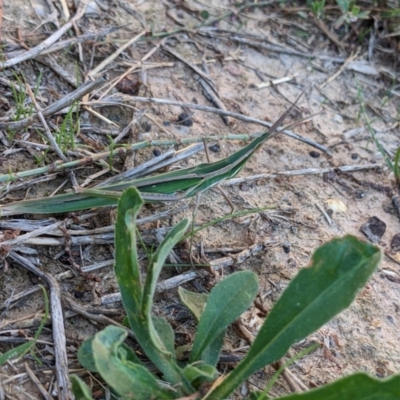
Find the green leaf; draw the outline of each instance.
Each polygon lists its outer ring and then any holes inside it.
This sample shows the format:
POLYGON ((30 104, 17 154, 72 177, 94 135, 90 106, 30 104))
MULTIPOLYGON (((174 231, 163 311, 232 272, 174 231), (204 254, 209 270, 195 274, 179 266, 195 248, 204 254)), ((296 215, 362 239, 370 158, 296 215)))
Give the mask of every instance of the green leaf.
POLYGON ((93 356, 92 343, 94 339, 94 335, 84 341, 79 349, 77 354, 78 360, 82 367, 92 372, 98 372, 96 366, 95 361, 93 356))
POLYGON ((336 1, 342 12, 343 13, 347 13, 349 11, 350 5, 350 1, 348 0, 336 0, 336 1))
POLYGON ((185 290, 183 287, 179 287, 178 292, 181 302, 188 308, 193 315, 198 323, 202 314, 208 299, 208 294, 204 293, 197 293, 185 290))
POLYGON ((35 345, 36 341, 37 340, 31 340, 14 348, 8 351, 1 355, 0 356, 0 366, 2 365, 9 360, 13 358, 19 357, 26 353, 27 352, 35 345))
POLYGON ((292 281, 271 311, 258 334, 246 357, 239 364, 225 379, 221 384, 209 393, 210 398, 225 398, 245 379, 260 368, 275 361, 283 356, 291 345, 302 339, 320 327, 341 311, 350 305, 358 292, 362 288, 376 268, 381 258, 380 249, 351 236, 347 236, 340 239, 335 239, 318 248, 312 258, 310 267, 302 269, 292 281))
POLYGON ((213 367, 209 365, 201 364, 193 365, 187 365, 183 371, 185 376, 192 385, 197 389, 198 389, 203 382, 211 382, 215 380, 218 376, 218 371, 213 367))
POLYGON ((201 358, 202 361, 207 364, 212 366, 216 366, 218 362, 220 353, 224 342, 225 332, 226 334, 226 329, 224 329, 205 349, 202 353, 201 358))
POLYGON ((171 326, 165 318, 152 316, 152 318, 154 327, 158 335, 159 339, 161 339, 164 348, 170 353, 174 355, 175 353, 175 343, 174 332, 171 326))
POLYGON ((122 301, 125 310, 127 311, 132 330, 133 330, 132 321, 129 317, 131 314, 138 316, 141 312, 142 292, 140 268, 138 261, 136 242, 136 218, 139 211, 144 203, 138 191, 134 188, 130 188, 124 192, 119 202, 118 207, 117 221, 115 228, 115 242, 116 250, 115 271, 121 293, 122 301))
POLYGON ((293 280, 272 309, 255 340, 246 358, 251 359, 253 372, 282 357, 291 345, 302 339, 323 325, 341 311, 349 306, 358 292, 365 284, 376 268, 381 258, 380 252, 378 248, 361 241, 351 236, 347 236, 341 239, 335 239, 318 248, 312 258, 310 267, 302 269, 293 280))
POLYGON ((151 314, 152 297, 154 294, 156 281, 160 270, 169 251, 180 238, 188 222, 184 221, 170 231, 150 262, 146 279, 146 283, 143 289, 138 261, 136 242, 136 217, 143 203, 137 188, 129 188, 123 194, 119 203, 115 237, 116 249, 116 262, 115 269, 123 303, 130 326, 135 335, 136 339, 148 357, 172 385, 181 384, 177 390, 179 394, 184 392, 191 393, 193 389, 183 376, 181 370, 177 364, 173 353, 168 351, 153 325, 151 314))
POLYGON ((77 400, 93 400, 90 389, 77 375, 72 375, 70 378, 72 385, 72 391, 76 399, 77 400))
POLYGON ((190 359, 191 362, 200 360, 203 352, 226 328, 226 327, 241 315, 251 304, 258 291, 258 281, 257 277, 253 272, 247 271, 240 271, 230 275, 216 285, 211 291, 205 308, 198 325, 198 329, 196 334, 190 359))
POLYGON ((126 360, 122 360, 119 356, 119 348, 127 336, 127 332, 121 328, 110 325, 102 331, 95 335, 92 344, 94 358, 97 370, 105 381, 121 396, 125 399, 146 400, 154 398, 161 399, 172 399, 174 395, 160 387, 155 377, 144 367, 126 360))
POLYGON ((157 281, 162 268, 167 257, 173 248, 181 239, 184 233, 187 229, 189 225, 189 219, 184 219, 171 229, 162 242, 159 247, 150 260, 143 292, 143 298, 141 310, 148 323, 149 334, 154 346, 161 352, 172 354, 165 348, 163 341, 159 337, 153 325, 151 314, 152 305, 157 281))
POLYGON ((396 400, 400 399, 400 375, 396 375, 384 380, 379 380, 362 373, 357 373, 319 388, 311 390, 309 392, 294 394, 288 396, 280 397, 280 400, 361 400, 396 400))

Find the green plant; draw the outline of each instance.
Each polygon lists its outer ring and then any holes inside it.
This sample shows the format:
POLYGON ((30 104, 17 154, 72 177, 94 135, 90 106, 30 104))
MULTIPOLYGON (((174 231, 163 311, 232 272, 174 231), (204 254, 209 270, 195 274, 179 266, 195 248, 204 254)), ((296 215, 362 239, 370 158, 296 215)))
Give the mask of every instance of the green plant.
POLYGON ((58 145, 63 152, 65 152, 68 150, 73 150, 75 147, 75 135, 79 130, 79 115, 73 112, 78 108, 76 103, 73 103, 64 118, 60 126, 56 130, 54 134, 55 140, 58 145))
POLYGON ((334 24, 335 30, 345 23, 348 24, 355 22, 360 19, 368 19, 370 12, 369 10, 361 10, 361 7, 357 5, 355 1, 341 0, 335 0, 341 10, 342 14, 339 18, 334 24))
POLYGON ((321 18, 323 14, 325 5, 325 0, 318 0, 316 1, 309 1, 307 2, 309 7, 310 7, 313 14, 316 18, 321 18))
MULTIPOLYGON (((109 326, 84 342, 78 353, 78 359, 85 368, 100 374, 117 397, 123 399, 174 399, 191 395, 193 399, 200 398, 200 391, 205 392, 203 399, 212 400, 226 399, 241 383, 257 370, 283 357, 289 347, 317 329, 349 305, 376 268, 381 258, 380 249, 349 236, 328 242, 316 251, 309 267, 301 270, 284 292, 269 314, 245 358, 226 377, 220 377, 216 367, 222 347, 226 328, 250 306, 258 290, 258 279, 254 273, 247 271, 233 273, 217 284, 208 295, 193 293, 179 288, 180 300, 190 309, 198 323, 197 332, 190 350, 189 361, 183 362, 178 360, 174 346, 174 332, 165 319, 153 316, 151 312, 156 283, 165 260, 172 248, 179 242, 190 223, 185 218, 171 230, 149 261, 145 279, 141 276, 136 243, 136 217, 144 202, 136 188, 130 188, 124 192, 119 202, 115 236, 116 254, 115 270, 128 322, 138 343, 159 372, 154 375, 132 349, 124 343, 128 333, 120 327, 109 326)), ((400 395, 400 375, 381 382, 363 374, 356 374, 310 392, 288 396, 281 399, 321 399, 339 400, 383 399, 398 399, 400 395)), ((91 400, 90 389, 76 376, 72 376, 74 394, 77 399, 91 400)), ((253 393, 250 398, 260 400, 267 398, 265 393, 253 393)))

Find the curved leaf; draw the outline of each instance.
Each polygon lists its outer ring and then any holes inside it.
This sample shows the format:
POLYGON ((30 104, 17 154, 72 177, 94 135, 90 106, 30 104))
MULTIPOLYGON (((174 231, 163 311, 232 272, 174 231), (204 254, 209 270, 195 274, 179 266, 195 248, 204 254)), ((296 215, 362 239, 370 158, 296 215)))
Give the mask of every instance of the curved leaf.
POLYGON ((77 400, 93 400, 90 389, 77 375, 72 375, 70 378, 72 386, 72 391, 76 399, 77 400))
POLYGON ((146 400, 154 398, 163 400, 172 399, 173 395, 160 387, 155 377, 144 367, 126 360, 121 360, 118 349, 127 336, 126 330, 110 325, 102 331, 95 335, 92 344, 93 354, 97 370, 106 382, 121 396, 125 399, 146 400))
POLYGON ((303 393, 299 393, 281 397, 280 400, 362 400, 396 400, 400 399, 400 375, 396 375, 384 380, 379 380, 362 373, 358 373, 347 377, 343 378, 325 386, 303 393))
POLYGON ((196 334, 190 359, 191 362, 200 360, 203 352, 226 328, 226 327, 241 315, 251 304, 258 291, 258 281, 257 277, 253 272, 247 271, 240 271, 230 275, 216 285, 211 291, 205 308, 198 325, 198 329, 196 334))

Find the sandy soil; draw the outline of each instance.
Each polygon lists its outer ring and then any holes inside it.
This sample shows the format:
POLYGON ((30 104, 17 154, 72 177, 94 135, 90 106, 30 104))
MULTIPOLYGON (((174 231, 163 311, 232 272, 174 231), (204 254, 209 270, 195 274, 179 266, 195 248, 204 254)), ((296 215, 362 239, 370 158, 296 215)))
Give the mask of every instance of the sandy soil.
MULTIPOLYGON (((376 377, 386 377, 400 370, 400 256, 391 245, 393 236, 399 233, 399 215, 391 200, 396 191, 390 172, 369 133, 362 115, 362 104, 383 147, 392 157, 400 144, 398 122, 398 95, 387 95, 396 73, 390 56, 376 51, 368 62, 367 46, 361 46, 356 60, 371 68, 366 75, 347 68, 327 85, 322 85, 344 65, 333 60, 348 57, 355 46, 340 50, 316 27, 278 9, 254 9, 214 25, 218 30, 195 29, 179 33, 168 39, 167 46, 203 71, 215 85, 218 96, 226 109, 272 123, 288 108, 304 87, 309 88, 287 121, 294 122, 318 113, 311 120, 297 124, 293 131, 326 147, 327 153, 282 134, 265 144, 240 173, 239 177, 250 177, 247 182, 225 188, 237 210, 271 206, 270 211, 226 221, 196 234, 196 252, 201 242, 208 260, 230 253, 238 252, 256 243, 267 243, 266 249, 243 263, 225 269, 221 274, 247 269, 258 273, 265 308, 269 309, 299 269, 307 264, 315 248, 333 237, 349 234, 368 240, 359 228, 372 217, 377 217, 387 225, 378 243, 385 255, 378 269, 351 307, 291 350, 291 355, 315 341, 321 347, 289 368, 308 388, 326 383, 356 371, 365 371, 376 377), (222 30, 231 30, 241 38, 276 47, 275 51, 235 41, 232 34, 224 39, 222 30), (275 86, 258 90, 254 85, 295 74, 295 80, 275 86), (325 168, 370 165, 377 167, 354 172, 321 172, 325 168), (295 176, 275 175, 280 172, 313 168, 320 172, 312 174, 305 172, 295 176), (293 50, 314 55, 315 59, 292 55, 293 50), (275 174, 273 178, 251 179, 254 174, 275 174), (206 69, 202 69, 201 60, 206 60, 206 69)), ((176 124, 179 114, 189 111, 177 106, 135 103, 136 111, 122 106, 95 109, 120 126, 115 128, 82 110, 81 127, 90 125, 92 129, 77 136, 78 149, 85 145, 93 152, 105 151, 109 143, 106 133, 117 134, 135 117, 141 120, 123 142, 259 132, 263 127, 232 118, 227 126, 219 115, 193 110, 191 127, 176 124), (152 126, 147 133, 143 121, 152 126)), ((77 65, 88 72, 123 43, 143 30, 139 17, 143 18, 147 28, 168 32, 183 26, 192 27, 199 22, 198 15, 205 7, 201 2, 130 2, 138 15, 129 14, 119 2, 102 2, 77 23, 79 32, 96 31, 110 25, 130 24, 100 41, 95 48, 92 42, 82 44, 84 61, 79 64, 77 46, 52 55, 61 66, 75 77, 77 65)), ((187 64, 155 46, 161 41, 154 39, 134 44, 106 69, 112 79, 155 49, 147 63, 156 63, 158 67, 139 70, 137 75, 143 82, 138 91, 139 96, 174 100, 214 107, 204 94, 193 70, 187 64)), ((10 297, 38 285, 37 278, 6 258, 0 274, 0 352, 16 345, 5 338, 32 337, 43 309, 42 295, 37 292, 9 305, 10 297)), ((52 338, 50 324, 42 335, 37 354, 44 364, 39 367, 28 354, 23 361, 9 362, 0 369, 0 398, 40 398, 37 389, 26 374, 24 362, 28 362, 49 393, 54 391, 52 338)), ((3 40, 5 52, 35 46, 56 29, 50 21, 35 30, 45 19, 40 11, 46 4, 18 0, 4 5, 3 40)), ((28 246, 37 252, 31 256, 40 268, 55 275, 71 270, 71 256, 80 267, 113 258, 112 239, 102 243, 79 246, 28 246)), ((0 144, 0 173, 36 168, 35 157, 45 155, 40 148, 22 146, 21 140, 45 143, 33 128, 15 133, 12 141, 6 134, 0 144)), ((99 279, 98 283, 79 275, 60 280, 62 290, 84 305, 100 305, 102 296, 118 291, 112 266, 93 271, 99 279)), ((13 69, 33 87, 41 70, 43 74, 38 90, 43 108, 73 89, 57 73, 36 61, 26 61, 13 69)), ((103 325, 65 310, 66 336, 71 370, 79 370, 75 352, 83 340, 98 331, 103 325)), ((230 213, 230 207, 217 190, 210 190, 203 195, 195 220, 200 224, 230 213)), ((49 194, 69 177, 64 174, 46 183, 31 185, 30 190, 9 190, 0 201, 5 204, 12 200, 49 194)), ((172 320, 178 300, 175 289, 158 296, 156 311, 172 320)), ((239 399, 258 387, 263 387, 274 370, 268 368, 244 383, 235 396, 239 399)), ((80 224, 86 230, 110 225, 114 219, 113 211, 107 210, 80 224)), ((193 332, 193 321, 186 315, 175 322, 178 342, 186 343, 193 332)), ((220 152, 210 152, 211 161, 222 159, 243 146, 245 142, 220 140, 220 152)), ((12 90, 0 84, 2 104, 1 117, 9 117, 16 108, 12 90)), ((146 149, 114 164, 117 170, 153 158, 153 149, 146 149)), ((159 223, 147 223, 143 229, 169 226, 192 213, 194 202, 189 200, 187 209, 159 223)), ((243 324, 254 334, 262 322, 255 308, 243 317, 243 324)), ((245 346, 247 341, 231 329, 224 348, 231 350, 245 346)), ((220 16, 229 6, 228 2, 212 1, 207 8, 212 17, 220 16)), ((79 183, 102 168, 94 164, 76 170, 79 183)), ((208 161, 204 152, 179 163, 180 168, 208 161)), ((275 395, 289 393, 286 383, 281 377, 270 394, 275 395)), ((211 276, 197 281, 197 288, 211 289, 214 280, 211 276)), ((145 208, 143 216, 164 209, 157 206, 145 208)), ((14 81, 13 70, 1 71, 1 76, 14 81)), ((118 310, 122 318, 120 302, 106 306, 118 310)), ((46 154, 46 162, 57 160, 56 154, 46 154)), ((174 270, 166 270, 162 279, 177 274, 174 270)), ((0 227, 5 235, 7 230, 2 223, 11 219, 2 218, 0 227)), ((30 220, 43 217, 22 216, 30 220)))

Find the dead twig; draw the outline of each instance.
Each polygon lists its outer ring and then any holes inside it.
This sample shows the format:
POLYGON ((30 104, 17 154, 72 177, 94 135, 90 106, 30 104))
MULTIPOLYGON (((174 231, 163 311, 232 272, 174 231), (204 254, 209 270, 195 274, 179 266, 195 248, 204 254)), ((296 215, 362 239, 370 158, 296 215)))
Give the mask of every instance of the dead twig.
POLYGON ((44 399, 47 400, 54 400, 52 396, 49 394, 40 381, 36 376, 27 363, 24 364, 26 371, 33 382, 36 385, 44 399))
POLYGON ((42 271, 35 266, 28 260, 13 251, 12 251, 8 254, 11 258, 26 269, 38 276, 46 282, 50 289, 50 300, 53 338, 56 364, 55 371, 57 379, 58 395, 58 399, 63 400, 72 400, 74 397, 70 387, 68 367, 68 360, 66 350, 66 340, 64 327, 63 312, 61 302, 61 293, 59 285, 56 279, 51 275, 42 271))
MULTIPOLYGON (((239 253, 228 257, 223 257, 209 262, 208 267, 215 271, 234 264, 240 264, 250 257, 255 255, 268 248, 272 244, 267 241, 264 243, 258 243, 239 253)), ((170 290, 195 279, 202 276, 203 270, 199 271, 191 270, 171 278, 158 282, 156 288, 156 292, 159 293, 170 290)), ((120 301, 121 297, 120 293, 115 293, 111 294, 108 294, 101 297, 101 304, 107 304, 120 301)))
MULTIPOLYGON (((192 103, 188 103, 167 99, 151 98, 131 96, 120 94, 116 94, 103 99, 102 101, 92 101, 87 104, 94 106, 115 105, 126 105, 131 103, 138 102, 165 105, 170 105, 191 108, 206 112, 209 112, 232 117, 246 122, 253 123, 270 128, 274 124, 241 114, 192 103)), ((330 151, 324 146, 310 139, 306 138, 288 130, 283 130, 281 133, 310 145, 330 155, 330 151)), ((0 129, 2 129, 1 123, 0 125, 0 129)))
POLYGON ((54 33, 47 39, 37 46, 28 51, 27 51, 20 55, 5 61, 0 64, 0 70, 2 70, 9 67, 20 63, 29 59, 32 59, 38 56, 45 50, 53 44, 71 28, 84 14, 89 0, 81 0, 79 4, 78 9, 74 17, 69 21, 62 27, 54 33))
POLYGON ((235 178, 225 181, 220 185, 224 186, 232 186, 246 182, 262 179, 273 179, 279 176, 287 176, 308 175, 312 175, 321 174, 333 171, 338 170, 342 172, 351 172, 379 168, 383 166, 379 164, 366 164, 364 165, 355 165, 334 167, 322 168, 312 168, 296 170, 288 171, 284 171, 268 174, 261 174, 253 175, 248 177, 240 178, 235 178))

